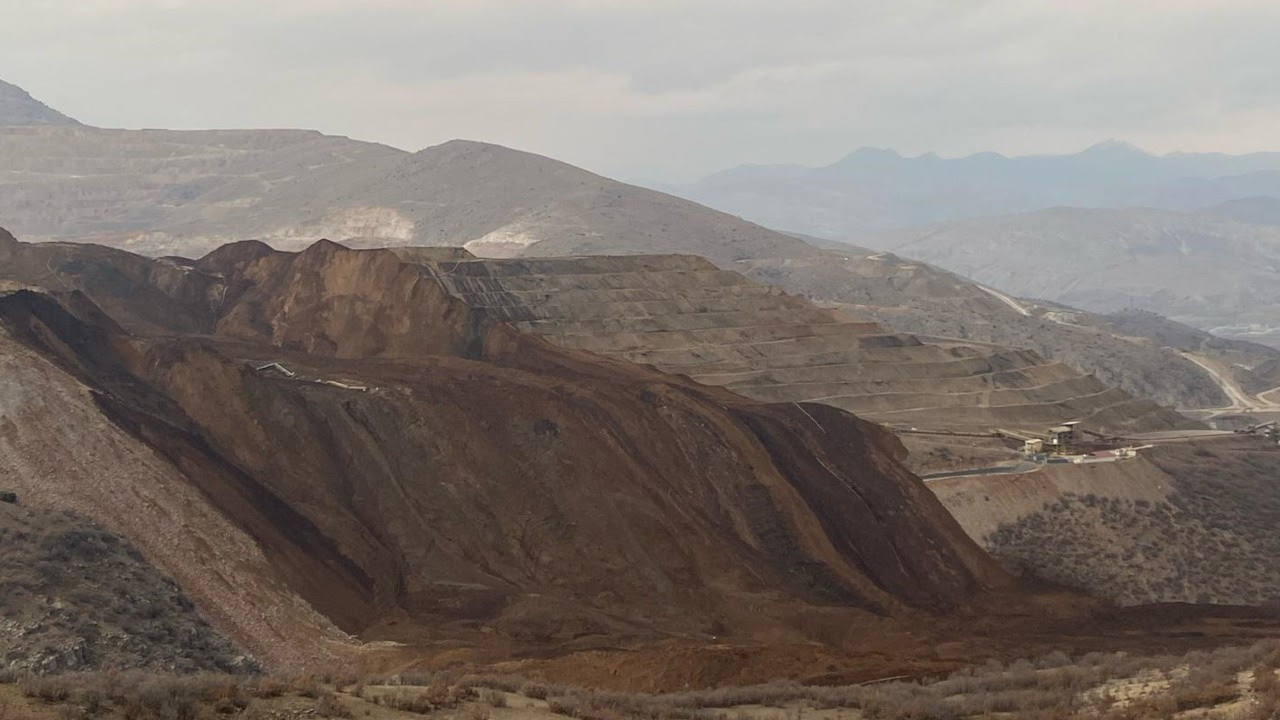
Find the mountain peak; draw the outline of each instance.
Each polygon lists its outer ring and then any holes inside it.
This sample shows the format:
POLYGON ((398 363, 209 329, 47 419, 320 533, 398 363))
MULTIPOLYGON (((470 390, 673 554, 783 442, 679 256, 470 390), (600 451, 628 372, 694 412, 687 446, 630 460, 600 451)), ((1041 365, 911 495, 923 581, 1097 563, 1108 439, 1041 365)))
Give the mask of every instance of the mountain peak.
POLYGON ((897 159, 902 159, 902 155, 895 150, 891 149, 863 146, 848 154, 842 161, 897 159))
POLYGON ((1127 155, 1150 156, 1146 151, 1131 143, 1115 139, 1107 139, 1090 146, 1079 153, 1082 155, 1107 155, 1118 156, 1127 155))
POLYGON ((79 125, 78 121, 60 113, 35 99, 20 87, 0 80, 0 126, 65 125, 79 125))

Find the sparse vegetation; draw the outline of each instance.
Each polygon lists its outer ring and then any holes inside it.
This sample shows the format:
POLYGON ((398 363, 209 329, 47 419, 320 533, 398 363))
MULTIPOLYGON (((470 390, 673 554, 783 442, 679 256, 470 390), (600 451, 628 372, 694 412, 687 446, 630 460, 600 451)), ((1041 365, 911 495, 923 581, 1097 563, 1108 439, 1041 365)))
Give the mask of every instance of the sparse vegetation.
POLYGON ((1121 653, 1095 653, 1076 658, 1058 652, 1036 659, 1003 664, 990 662, 937 678, 837 687, 805 686, 793 681, 662 694, 607 692, 529 680, 518 676, 469 673, 460 670, 357 680, 318 677, 257 679, 223 675, 166 676, 132 672, 3 677, 6 682, 17 682, 23 698, 40 706, 58 708, 60 717, 99 717, 129 720, 191 720, 213 716, 354 718, 373 715, 377 708, 403 713, 480 720, 505 717, 511 694, 522 713, 562 715, 580 720, 735 720, 748 717, 775 720, 841 716, 847 710, 866 720, 932 720, 1010 716, 1030 720, 1097 717, 1106 720, 1157 720, 1190 710, 1203 713, 1242 703, 1257 712, 1251 718, 1274 718, 1280 706, 1280 640, 1176 656, 1139 657, 1121 653))
POLYGON ((1273 560, 1280 554, 1280 536, 1275 531, 1275 520, 1280 514, 1280 452, 1229 450, 1185 446, 1163 448, 1147 456, 1173 478, 1171 495, 1159 502, 1067 493, 1042 509, 998 528, 983 540, 993 555, 1012 568, 1062 584, 1083 588, 1121 603, 1182 602, 1265 606, 1280 603, 1280 565, 1273 560))
POLYGON ((257 665, 205 622, 179 587, 159 572, 129 543, 78 516, 17 505, 0 504, 0 621, 11 629, 0 635, 0 666, 37 675, 92 670, 106 666, 186 672, 205 670, 255 672, 257 665))
POLYGON ((1059 652, 1032 661, 1024 660, 1005 665, 994 662, 962 670, 943 678, 838 687, 806 686, 791 682, 665 694, 603 692, 550 684, 522 682, 510 676, 463 675, 459 682, 517 692, 526 697, 546 697, 549 711, 583 720, 732 720, 736 708, 764 706, 777 709, 776 718, 795 717, 798 712, 843 709, 857 710, 868 720, 990 717, 1004 713, 1033 720, 1099 716, 1144 720, 1169 717, 1160 712, 1207 708, 1237 700, 1247 694, 1274 693, 1280 682, 1263 680, 1263 692, 1241 684, 1237 678, 1246 671, 1270 668, 1273 679, 1280 661, 1280 642, 1176 656, 1140 657, 1122 653, 1095 653, 1073 659, 1059 652))

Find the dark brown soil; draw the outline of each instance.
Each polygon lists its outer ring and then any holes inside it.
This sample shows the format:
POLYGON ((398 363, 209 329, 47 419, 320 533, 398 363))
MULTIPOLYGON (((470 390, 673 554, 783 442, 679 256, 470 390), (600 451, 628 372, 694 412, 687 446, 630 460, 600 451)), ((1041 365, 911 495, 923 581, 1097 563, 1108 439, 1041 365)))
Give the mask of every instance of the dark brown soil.
MULTIPOLYGON (((528 670, 585 683, 651 689, 792 677, 831 682, 940 671, 990 657, 1017 657, 1057 648, 1192 646, 1278 631, 1271 616, 1216 619, 1204 612, 1160 609, 1120 616, 1079 594, 1019 586, 967 537, 930 491, 902 465, 903 447, 889 432, 834 408, 818 405, 766 404, 640 366, 560 348, 491 319, 448 295, 426 269, 386 251, 352 251, 326 242, 294 255, 250 243, 226 247, 200 262, 122 275, 138 286, 85 280, 72 295, 23 291, 0 297, 0 321, 12 338, 52 359, 92 389, 103 413, 179 471, 216 508, 258 543, 270 562, 272 575, 345 630, 365 640, 396 640, 404 645, 364 661, 385 666, 527 659, 528 670)), ((42 247, 9 243, 0 258, 40 273, 42 247)), ((86 250, 84 278, 113 277, 114 254, 86 250)), ((223 629, 253 650, 258 641, 232 616, 223 629)))

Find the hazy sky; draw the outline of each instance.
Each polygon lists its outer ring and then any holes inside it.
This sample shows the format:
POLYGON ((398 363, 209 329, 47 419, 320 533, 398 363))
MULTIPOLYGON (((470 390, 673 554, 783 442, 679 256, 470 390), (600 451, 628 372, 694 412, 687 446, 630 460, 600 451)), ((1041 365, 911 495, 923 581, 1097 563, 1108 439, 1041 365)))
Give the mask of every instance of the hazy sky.
POLYGON ((1072 151, 1106 138, 1122 138, 1156 151, 1280 149, 1280 3, 1273 0, 250 0, 0 0, 0 76, 85 123, 116 127, 308 127, 416 150, 455 137, 490 141, 551 155, 601 172, 627 177, 683 178, 746 162, 827 163, 862 145, 953 155, 990 149, 1013 154, 1072 151))

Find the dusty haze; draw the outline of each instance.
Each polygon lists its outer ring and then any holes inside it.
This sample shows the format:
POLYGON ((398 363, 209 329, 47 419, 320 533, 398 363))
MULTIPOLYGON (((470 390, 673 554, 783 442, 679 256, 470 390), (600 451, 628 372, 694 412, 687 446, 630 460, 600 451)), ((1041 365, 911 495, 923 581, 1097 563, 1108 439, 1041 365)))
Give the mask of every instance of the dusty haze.
POLYGON ((6 78, 82 122, 111 128, 306 127, 415 150, 460 136, 535 151, 621 178, 688 179, 743 162, 828 162, 862 145, 951 156, 986 150, 1012 154, 1074 151, 1107 137, 1122 138, 1154 151, 1247 151, 1273 149, 1280 97, 1269 71, 1279 60, 1274 38, 1280 7, 1260 0, 1103 2, 907 0, 889 5, 859 0, 644 2, 557 0, 339 1, 53 0, 0 6, 0 65, 6 78))

